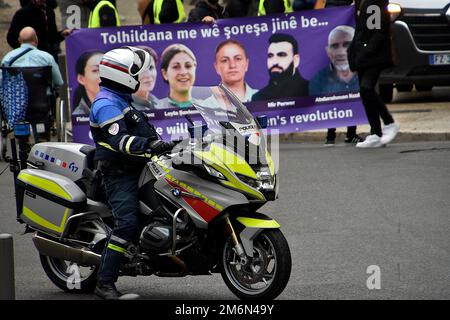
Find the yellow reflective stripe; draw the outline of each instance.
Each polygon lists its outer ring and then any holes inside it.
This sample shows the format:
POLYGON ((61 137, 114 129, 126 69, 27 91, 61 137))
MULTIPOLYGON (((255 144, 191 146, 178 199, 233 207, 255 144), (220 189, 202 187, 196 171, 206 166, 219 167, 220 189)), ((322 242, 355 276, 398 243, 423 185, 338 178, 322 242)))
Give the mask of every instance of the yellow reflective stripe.
POLYGON ((243 159, 239 156, 229 151, 225 148, 214 143, 211 147, 211 152, 216 156, 227 166, 231 169, 231 171, 239 173, 255 179, 256 179, 256 174, 249 164, 243 159))
POLYGON ((258 199, 262 200, 266 200, 262 193, 250 187, 246 184, 242 182, 229 173, 229 172, 222 167, 216 164, 212 163, 208 164, 211 166, 215 169, 220 172, 226 177, 228 181, 220 180, 222 184, 226 185, 237 190, 239 190, 251 195, 258 199))
POLYGON ((266 152, 266 158, 270 171, 270 172, 273 176, 275 173, 275 166, 272 158, 269 152, 267 150, 266 152))
POLYGON ((125 148, 126 153, 131 153, 130 150, 131 144, 132 142, 135 138, 135 136, 131 136, 128 140, 125 148))
MULTIPOLYGON (((253 196, 258 199, 265 200, 265 198, 262 193, 250 187, 239 180, 229 172, 235 172, 244 174, 254 178, 256 178, 256 175, 252 169, 253 175, 251 175, 249 171, 242 170, 243 167, 239 165, 236 166, 223 164, 223 160, 216 157, 221 154, 217 152, 207 151, 194 151, 194 154, 216 170, 220 172, 226 177, 228 181, 219 180, 221 183, 232 188, 246 193, 253 196)), ((223 149, 229 154, 221 153, 227 157, 231 157, 235 155, 218 146, 215 148, 218 150, 223 149)), ((214 144, 210 147, 213 149, 214 144)), ((245 164, 250 167, 246 162, 245 164)))
MULTIPOLYGON (((103 142, 97 142, 97 144, 112 151, 117 152, 119 152, 116 150, 108 144, 103 142)), ((142 154, 131 154, 132 156, 136 156, 148 158, 152 158, 150 157, 153 155, 146 153, 142 154)))
POLYGON ((117 150, 116 150, 109 145, 109 144, 102 142, 97 142, 99 145, 112 151, 117 152, 117 150))
POLYGON ((210 150, 211 151, 196 151, 193 153, 199 157, 199 158, 208 160, 215 163, 219 161, 229 168, 233 172, 245 175, 254 179, 257 179, 256 174, 249 164, 243 159, 239 156, 229 151, 225 148, 220 145, 216 144, 212 144, 210 150))
POLYGON ((54 182, 43 178, 31 175, 27 173, 21 172, 18 177, 18 179, 26 183, 30 184, 43 190, 58 196, 67 200, 72 200, 72 198, 61 186, 54 182))
POLYGON ((104 0, 105 1, 100 1, 95 7, 93 11, 90 14, 89 19, 88 28, 99 28, 100 26, 100 19, 99 12, 101 8, 105 5, 109 6, 110 8, 114 10, 116 21, 116 25, 118 28, 121 24, 120 23, 120 17, 117 10, 114 6, 114 5, 109 2, 104 0))
POLYGON ((64 229, 68 216, 68 211, 69 211, 68 207, 65 211, 60 227, 46 220, 28 208, 24 206, 22 214, 32 221, 41 226, 59 233, 62 233, 64 229))
MULTIPOLYGON (((260 0, 258 8, 258 16, 264 16, 266 15, 266 11, 264 7, 264 4, 265 0, 260 0)), ((293 7, 292 9, 291 1, 289 0, 284 0, 285 12, 285 13, 289 13, 293 12, 293 7)))
POLYGON ((120 253, 125 253, 126 251, 125 249, 110 243, 109 243, 107 247, 112 250, 116 251, 120 253))
POLYGON ((178 12, 179 12, 179 17, 177 21, 174 23, 180 23, 185 21, 185 17, 186 17, 183 3, 179 0, 176 0, 178 12))
MULTIPOLYGON (((159 18, 162 8, 163 0, 155 0, 153 4, 154 23, 156 24, 160 24, 160 18, 159 18)), ((177 20, 173 23, 180 23, 185 21, 186 14, 185 13, 184 6, 181 0, 176 0, 177 9, 179 16, 177 20)))
POLYGON ((251 228, 280 228, 280 225, 274 220, 273 219, 269 220, 265 220, 253 218, 243 217, 238 217, 237 220, 245 226, 251 228))

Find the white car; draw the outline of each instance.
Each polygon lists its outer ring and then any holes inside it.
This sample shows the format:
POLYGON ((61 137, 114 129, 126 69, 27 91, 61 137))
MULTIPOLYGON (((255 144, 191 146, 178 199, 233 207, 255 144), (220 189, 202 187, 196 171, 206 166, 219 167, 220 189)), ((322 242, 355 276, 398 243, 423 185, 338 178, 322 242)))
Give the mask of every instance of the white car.
POLYGON ((414 85, 418 91, 430 90, 434 86, 450 86, 450 0, 390 0, 389 10, 391 14, 392 26, 392 38, 394 51, 395 67, 384 71, 381 76, 379 88, 380 94, 386 102, 390 102, 392 98, 394 85, 400 91, 411 91, 414 85))

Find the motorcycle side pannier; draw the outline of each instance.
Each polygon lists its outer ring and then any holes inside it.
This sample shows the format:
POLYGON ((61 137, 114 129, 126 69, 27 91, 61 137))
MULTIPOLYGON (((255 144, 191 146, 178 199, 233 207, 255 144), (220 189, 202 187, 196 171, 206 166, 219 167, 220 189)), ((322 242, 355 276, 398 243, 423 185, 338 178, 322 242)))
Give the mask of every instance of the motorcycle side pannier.
POLYGON ((61 175, 47 171, 32 169, 27 169, 20 171, 17 180, 17 206, 22 209, 19 213, 22 220, 33 228, 49 233, 59 235, 63 232, 68 218, 74 214, 78 213, 86 207, 86 196, 82 190, 70 179, 61 175))

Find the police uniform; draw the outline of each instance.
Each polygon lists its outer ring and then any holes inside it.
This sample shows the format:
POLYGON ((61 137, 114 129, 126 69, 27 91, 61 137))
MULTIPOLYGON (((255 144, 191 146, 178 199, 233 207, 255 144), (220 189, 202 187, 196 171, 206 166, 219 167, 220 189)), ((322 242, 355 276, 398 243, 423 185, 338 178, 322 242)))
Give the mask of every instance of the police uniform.
POLYGON ((132 98, 130 94, 122 94, 102 86, 100 91, 95 98, 91 108, 90 119, 90 129, 97 148, 95 158, 99 162, 110 204, 112 208, 114 219, 114 227, 103 256, 98 276, 99 282, 111 283, 116 282, 124 253, 136 236, 138 225, 138 211, 139 207, 138 190, 138 181, 140 173, 148 159, 146 152, 154 141, 158 141, 158 135, 154 127, 148 123, 145 114, 131 107, 132 98))

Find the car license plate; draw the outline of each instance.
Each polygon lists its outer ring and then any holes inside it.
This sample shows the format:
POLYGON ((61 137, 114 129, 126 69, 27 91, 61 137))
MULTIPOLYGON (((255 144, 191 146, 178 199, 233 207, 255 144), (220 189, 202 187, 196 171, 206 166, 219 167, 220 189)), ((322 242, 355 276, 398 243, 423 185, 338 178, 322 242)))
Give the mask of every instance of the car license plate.
POLYGON ((434 55, 430 55, 429 58, 430 65, 450 65, 450 54, 432 54, 434 55))

